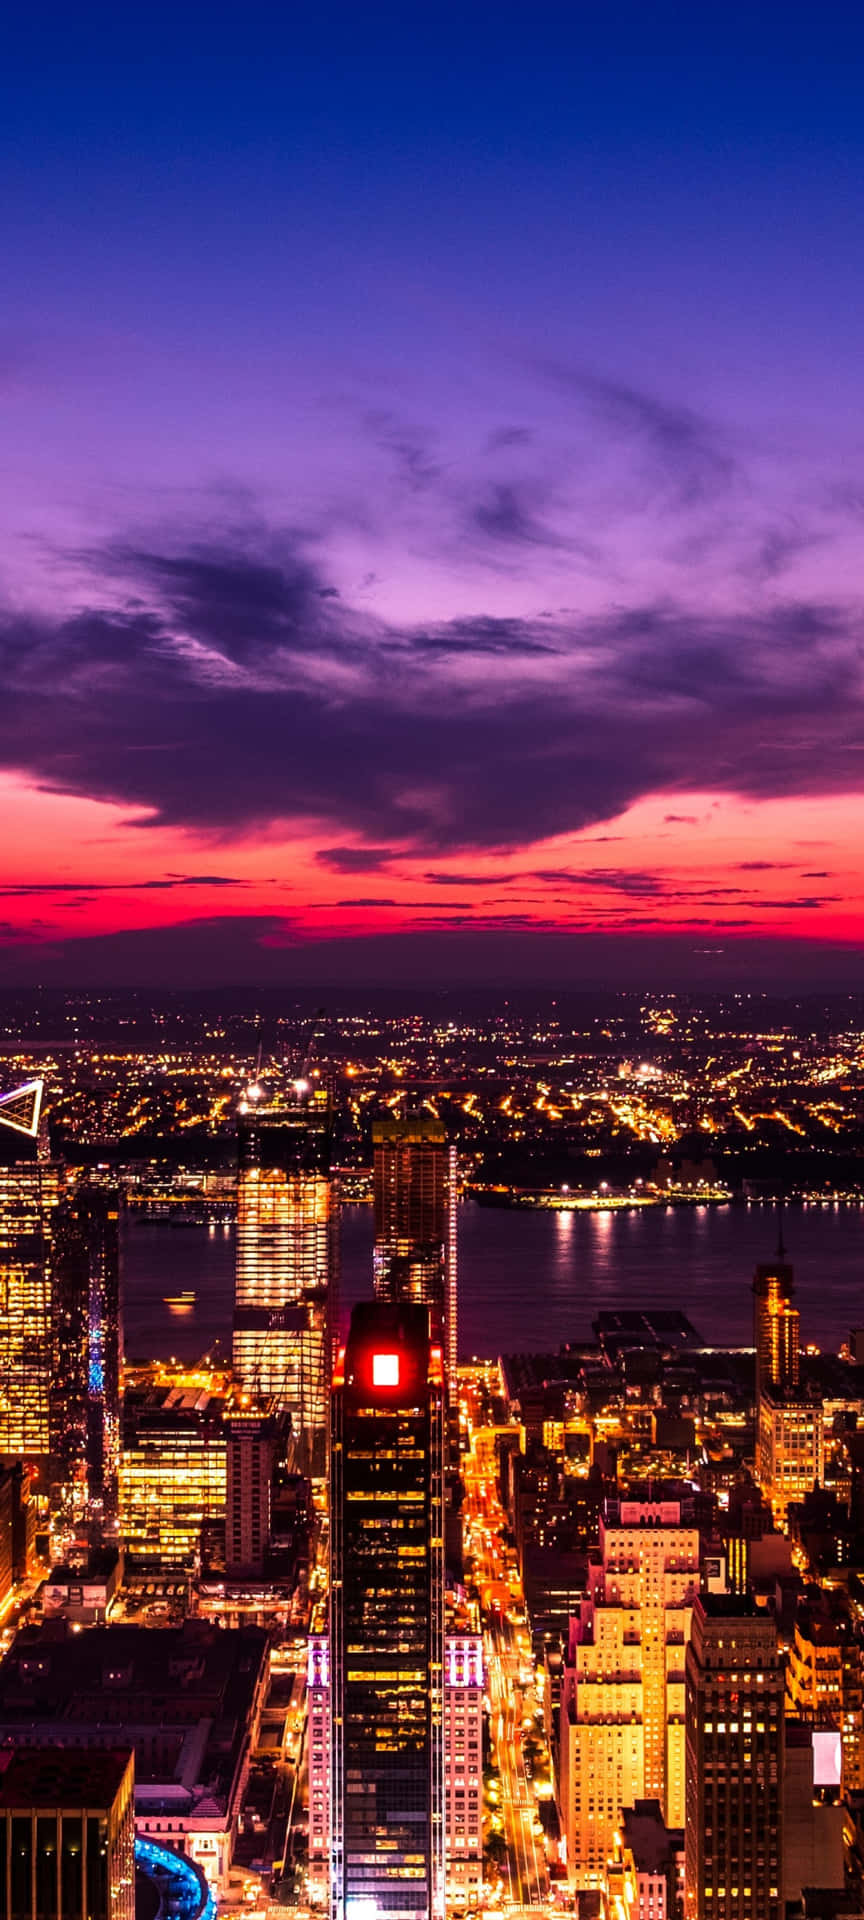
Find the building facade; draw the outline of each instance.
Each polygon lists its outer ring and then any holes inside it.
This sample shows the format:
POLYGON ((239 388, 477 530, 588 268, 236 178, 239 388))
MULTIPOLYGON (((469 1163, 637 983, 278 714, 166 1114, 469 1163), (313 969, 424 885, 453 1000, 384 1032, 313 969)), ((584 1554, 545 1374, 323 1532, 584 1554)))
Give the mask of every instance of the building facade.
POLYGON ((24 1747, 0 1753, 0 1912, 6 1920, 118 1920, 135 1920, 134 1849, 134 1763, 130 1749, 89 1752, 24 1747))
POLYGON ((225 1520, 227 1471, 224 1403, 220 1397, 178 1386, 173 1388, 155 1387, 127 1390, 123 1423, 123 1445, 120 1469, 120 1533, 128 1562, 137 1565, 194 1568, 200 1555, 202 1529, 208 1522, 225 1520))
POLYGON ((483 1701, 484 1679, 483 1644, 481 1635, 451 1635, 445 1640, 444 1717, 445 1790, 445 1839, 447 1902, 454 1907, 474 1907, 480 1903, 483 1872, 483 1701))
POLYGON ((682 1524, 679 1501, 609 1501, 600 1523, 600 1552, 589 1568, 587 1595, 573 1621, 562 1683, 559 1753, 559 1797, 570 1882, 580 1890, 602 1886, 623 1809, 644 1798, 656 1799, 669 1827, 683 1827, 685 1790, 684 1663, 692 1607, 699 1588, 699 1534, 696 1528, 682 1524))
POLYGON ((756 1477, 778 1527, 785 1530, 789 1505, 802 1502, 807 1494, 824 1480, 824 1423, 822 1405, 797 1393, 779 1390, 763 1390, 758 1401, 756 1477))
POLYGON ((374 1913, 402 1920, 442 1920, 445 1907, 444 1840, 444 1540, 444 1369, 441 1345, 431 1337, 429 1310, 421 1305, 381 1302, 355 1307, 346 1349, 337 1362, 332 1389, 330 1671, 331 1701, 331 1912, 334 1920, 370 1920, 374 1913))
POLYGON ((55 1292, 53 1262, 53 1219, 62 1193, 63 1169, 51 1158, 45 1128, 42 1081, 35 1081, 0 1098, 0 1454, 30 1459, 43 1465, 47 1476, 56 1426, 57 1382, 55 1366, 55 1292))
POLYGON ((685 1920, 783 1920, 783 1847, 784 1675, 774 1618, 745 1597, 702 1594, 694 1610, 686 1667, 686 1753, 685 1920))
POLYGON ((338 1213, 330 1166, 331 1111, 327 1093, 300 1082, 292 1104, 277 1108, 249 1098, 238 1113, 238 1185, 233 1360, 236 1383, 242 1392, 272 1400, 291 1417, 300 1467, 320 1475, 325 1469, 328 1381, 338 1265, 338 1213))
POLYGON ((441 1337, 450 1374, 454 1380, 458 1353, 456 1211, 456 1150, 448 1146, 445 1128, 427 1112, 399 1118, 378 1119, 372 1123, 375 1221, 374 1274, 376 1295, 383 1300, 427 1303, 433 1313, 433 1326, 441 1337))

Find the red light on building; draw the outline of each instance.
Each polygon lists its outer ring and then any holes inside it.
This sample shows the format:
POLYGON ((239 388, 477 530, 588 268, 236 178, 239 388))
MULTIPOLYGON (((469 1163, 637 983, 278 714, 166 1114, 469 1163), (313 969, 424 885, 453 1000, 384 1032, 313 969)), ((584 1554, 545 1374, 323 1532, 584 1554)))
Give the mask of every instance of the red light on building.
POLYGON ((437 1385, 443 1385, 444 1381, 443 1368, 443 1349, 439 1346, 432 1346, 429 1354, 428 1377, 430 1383, 437 1385))
POLYGON ((400 1363, 398 1353, 374 1353, 372 1359, 372 1371, 373 1385, 377 1387, 398 1387, 400 1382, 400 1363))

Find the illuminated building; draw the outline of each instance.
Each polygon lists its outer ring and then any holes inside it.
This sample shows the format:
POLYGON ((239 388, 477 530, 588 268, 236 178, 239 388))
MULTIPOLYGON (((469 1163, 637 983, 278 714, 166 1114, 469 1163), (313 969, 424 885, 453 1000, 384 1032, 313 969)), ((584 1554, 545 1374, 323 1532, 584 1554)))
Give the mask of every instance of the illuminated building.
POLYGON ((753 1283, 754 1325, 754 1344, 756 1355, 756 1394, 757 1402, 763 1393, 797 1389, 799 1378, 800 1329, 798 1309, 792 1305, 794 1290, 794 1269, 785 1259, 785 1250, 780 1239, 777 1257, 773 1262, 756 1265, 753 1283))
POLYGON ((813 1589, 799 1608, 786 1671, 786 1695, 788 1712, 820 1729, 839 1729, 842 1754, 842 1783, 844 1790, 860 1790, 864 1784, 864 1654, 840 1596, 813 1589))
POLYGON ((54 1363, 54 1295, 52 1261, 52 1219, 61 1194, 62 1170, 50 1157, 42 1109, 43 1083, 37 1080, 0 1098, 0 1454, 48 1462, 56 1429, 56 1414, 52 1417, 57 1385, 54 1363))
POLYGON ((119 1280, 119 1193, 83 1181, 58 1208, 54 1218, 54 1320, 55 1362, 60 1390, 55 1393, 53 1455, 67 1479, 82 1466, 89 1518, 106 1534, 114 1534, 117 1525, 120 1423, 121 1326, 119 1280))
POLYGON ((785 1528, 789 1503, 801 1502, 814 1486, 821 1485, 824 1477, 824 1426, 822 1404, 789 1393, 775 1395, 765 1391, 759 1397, 756 1460, 756 1476, 778 1527, 785 1528))
POLYGON ((226 1458, 226 1508, 225 1553, 226 1573, 230 1576, 245 1572, 257 1578, 262 1575, 270 1538, 274 1471, 280 1447, 284 1447, 284 1424, 271 1411, 234 1406, 225 1413, 226 1458))
POLYGON ((336 1365, 331 1402, 331 1912, 334 1920, 365 1920, 375 1912, 401 1920, 442 1920, 445 1904, 444 1845, 443 1669, 444 1550, 443 1531, 444 1371, 442 1349, 431 1336, 428 1308, 379 1302, 355 1307, 346 1349, 336 1365))
POLYGON ((684 1836, 680 1829, 670 1830, 665 1823, 657 1800, 638 1800, 634 1806, 624 1810, 620 1828, 614 1836, 614 1853, 607 1872, 607 1885, 611 1901, 611 1912, 621 1920, 678 1920, 680 1896, 683 1892, 684 1836))
POLYGON ((330 1887, 330 1806, 331 1710, 329 1640, 328 1635, 314 1635, 309 1638, 307 1660, 309 1875, 311 1900, 314 1905, 323 1905, 328 1900, 330 1887))
POLYGON ((444 1689, 445 1819, 446 1880, 448 1901, 454 1905, 477 1905, 482 1885, 483 1849, 482 1837, 483 1725, 483 1644, 481 1635, 455 1635, 446 1637, 444 1689))
POLYGON ((784 1911, 782 1840, 784 1735, 784 1677, 774 1618, 746 1597, 705 1594, 696 1601, 686 1662, 686 1753, 685 1920, 781 1920, 784 1911))
POLYGON ((86 1752, 57 1748, 22 1748, 0 1752, 0 1910, 8 1920, 113 1920, 135 1920, 134 1825, 134 1764, 129 1749, 86 1752))
POLYGON ((381 1299, 415 1301, 429 1305, 433 1315, 433 1327, 445 1337, 445 1355, 451 1376, 454 1380, 458 1350, 455 1149, 448 1148, 446 1132, 440 1122, 427 1113, 373 1121, 375 1239, 374 1260, 375 1292, 381 1299))
POLYGON ((293 1104, 281 1109, 248 1098, 238 1116, 239 1155, 233 1357, 236 1382, 241 1391, 271 1400, 291 1415, 302 1467, 320 1474, 324 1469, 331 1314, 335 1323, 338 1218, 330 1167, 330 1104, 326 1093, 298 1081, 293 1104))
POLYGON ((635 1500, 608 1503, 600 1524, 600 1554, 588 1570, 588 1591, 573 1622, 562 1686, 559 1759, 561 1804, 571 1884, 584 1889, 602 1885, 623 1808, 643 1798, 656 1799, 670 1827, 684 1825, 684 1655, 693 1603, 699 1587, 699 1533, 681 1522, 680 1502, 635 1500))
POLYGON ((226 1508, 226 1441, 221 1398, 182 1386, 127 1389, 123 1420, 123 1446, 120 1465, 120 1529, 127 1560, 157 1566, 193 1567, 199 1558, 202 1528, 212 1520, 224 1521, 226 1508))

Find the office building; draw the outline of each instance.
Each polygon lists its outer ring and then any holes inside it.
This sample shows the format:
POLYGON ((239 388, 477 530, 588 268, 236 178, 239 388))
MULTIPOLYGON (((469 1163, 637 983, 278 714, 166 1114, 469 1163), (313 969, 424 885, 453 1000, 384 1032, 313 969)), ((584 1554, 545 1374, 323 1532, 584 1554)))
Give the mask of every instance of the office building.
POLYGON ((442 1920, 445 1901, 444 1850, 443 1659, 444 1555, 443 1531, 444 1369, 441 1345, 431 1336, 429 1309, 417 1304, 381 1302, 355 1307, 346 1349, 337 1362, 332 1389, 331 1460, 331 1909, 333 1920, 363 1920, 375 1913, 399 1920, 442 1920))
POLYGON ((192 1569, 199 1563, 202 1529, 212 1521, 224 1522, 226 1513, 226 1440, 223 1398, 181 1383, 172 1387, 148 1385, 126 1389, 123 1422, 123 1442, 120 1466, 120 1532, 128 1564, 155 1569, 165 1567, 192 1569))
POLYGON ((588 1568, 588 1590, 573 1621, 562 1683, 559 1754, 559 1796, 571 1884, 582 1890, 601 1886, 624 1808, 644 1798, 656 1799, 669 1827, 683 1827, 685 1790, 684 1749, 684 1660, 692 1607, 699 1587, 699 1533, 682 1522, 680 1501, 609 1500, 600 1521, 600 1551, 588 1568))
POLYGON ((846 1889, 844 1853, 844 1807, 841 1800, 841 1731, 818 1729, 803 1721, 790 1719, 787 1712, 785 1727, 783 1806, 783 1880, 785 1909, 799 1912, 807 1889, 833 1893, 832 1912, 846 1889))
POLYGON ((233 1360, 236 1383, 242 1392, 271 1400, 291 1417, 298 1467, 319 1475, 325 1470, 328 1374, 331 1355, 331 1325, 336 1323, 335 1295, 338 1267, 338 1217, 330 1166, 331 1109, 328 1094, 311 1083, 298 1082, 290 1104, 276 1107, 250 1094, 238 1114, 238 1188, 233 1360))
POLYGON ((50 1156, 45 1124, 42 1081, 35 1081, 0 1097, 0 1453, 38 1462, 46 1476, 56 1427, 56 1399, 55 1348, 52 1222, 62 1192, 62 1168, 50 1156))
POLYGON ((314 1907, 323 1907, 328 1903, 330 1894, 330 1861, 331 1839, 330 1812, 331 1736, 331 1707, 329 1637, 325 1634, 310 1636, 307 1653, 308 1766, 309 1876, 310 1901, 314 1907))
POLYGON ((765 1392, 783 1392, 797 1389, 799 1381, 800 1330, 798 1309, 793 1305, 794 1287, 794 1268, 786 1260, 781 1238, 775 1260, 757 1265, 753 1282, 754 1344, 756 1356, 756 1400, 765 1392))
POLYGON ((115 1920, 135 1920, 134 1817, 134 1763, 129 1747, 82 1753, 54 1748, 22 1748, 0 1751, 0 1915, 3 1920, 115 1920))
POLYGON ((799 1607, 786 1669, 786 1712, 823 1731, 835 1730, 840 1736, 842 1786, 847 1792, 864 1789, 864 1652, 848 1610, 849 1603, 844 1594, 813 1588, 799 1607))
POLYGON ((445 1850, 448 1905, 467 1908, 479 1904, 483 1873, 482 1803, 483 1781, 483 1703, 484 1673, 482 1636, 469 1634, 447 1636, 445 1643, 444 1716, 445 1792, 445 1850))
POLYGON ((456 1209, 456 1150, 448 1147, 445 1129, 433 1115, 422 1111, 399 1118, 383 1118, 373 1121, 374 1195, 375 1223, 374 1276, 376 1294, 380 1299, 415 1301, 430 1306, 434 1330, 443 1341, 449 1374, 454 1380, 458 1353, 456 1209))
POLYGON ((686 1755, 685 1920, 783 1920, 783 1853, 784 1677, 774 1618, 745 1596, 702 1594, 695 1605, 686 1661, 686 1755))
POLYGON ((276 1463, 286 1444, 285 1422, 266 1404, 257 1410, 243 1405, 229 1407, 225 1412, 226 1474, 225 1567, 229 1579, 245 1574, 257 1579, 263 1577, 271 1536, 271 1521, 276 1463))
POLYGON ((52 1455, 58 1472, 68 1485, 73 1479, 95 1529, 108 1538, 116 1536, 119 1494, 121 1334, 119 1250, 119 1192, 84 1180, 70 1192, 54 1214, 54 1326, 56 1385, 54 1398, 52 1455))
POLYGON ((789 1505, 801 1502, 824 1479, 824 1423, 822 1405, 789 1389, 785 1392, 764 1390, 759 1397, 757 1417, 756 1476, 777 1527, 785 1530, 789 1505))
POLYGON ((135 1754, 135 1820, 137 1834, 193 1859, 215 1892, 226 1891, 252 1752, 257 1744, 269 1679, 268 1634, 254 1626, 232 1631, 193 1618, 180 1627, 156 1630, 130 1625, 96 1626, 79 1633, 64 1619, 20 1631, 0 1667, 0 1746, 35 1742, 64 1750, 62 1762, 95 1761, 101 1749, 128 1745, 135 1754))

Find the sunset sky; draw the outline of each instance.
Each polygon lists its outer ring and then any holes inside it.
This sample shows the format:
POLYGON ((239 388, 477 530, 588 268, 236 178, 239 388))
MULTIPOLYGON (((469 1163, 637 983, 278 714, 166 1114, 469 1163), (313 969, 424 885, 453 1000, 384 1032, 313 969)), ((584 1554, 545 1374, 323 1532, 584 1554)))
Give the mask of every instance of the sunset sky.
POLYGON ((419 977, 553 979, 606 970, 638 980, 650 952, 701 979, 706 953, 798 983, 858 974, 864 934, 861 578, 864 523, 864 21, 794 9, 597 7, 217 8, 192 24, 158 4, 145 10, 47 9, 11 30, 0 71, 0 794, 0 981, 218 978, 419 977))

